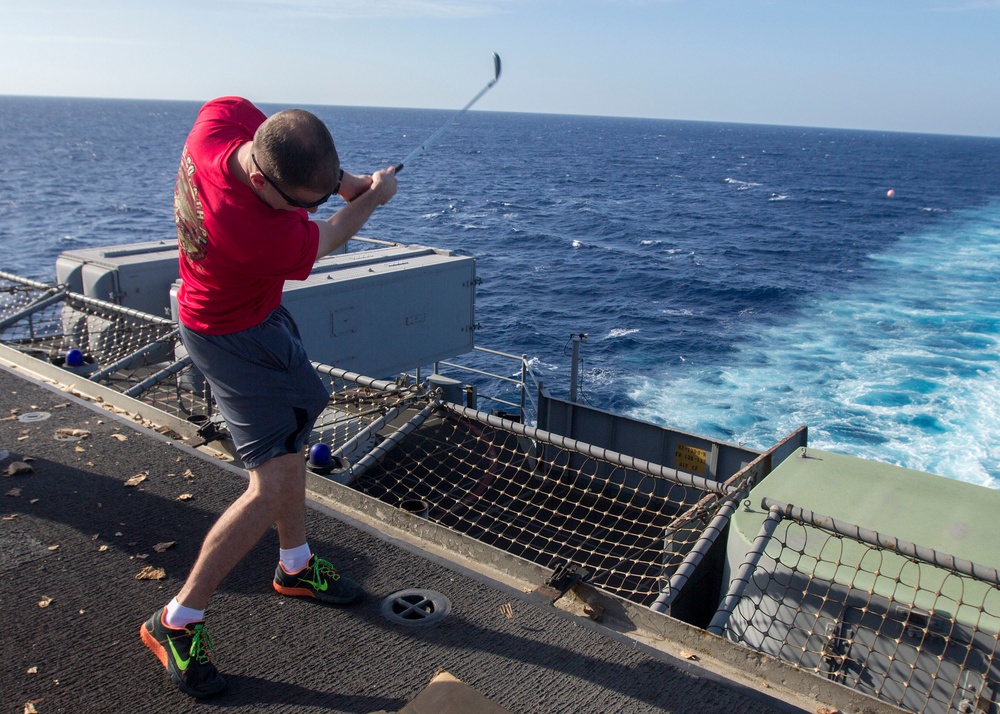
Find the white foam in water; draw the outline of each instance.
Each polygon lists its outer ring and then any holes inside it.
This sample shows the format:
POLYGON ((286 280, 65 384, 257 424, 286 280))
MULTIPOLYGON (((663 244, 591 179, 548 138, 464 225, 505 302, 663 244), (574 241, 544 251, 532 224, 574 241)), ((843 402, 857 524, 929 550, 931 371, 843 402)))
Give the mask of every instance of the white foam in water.
POLYGON ((725 183, 736 186, 736 190, 748 190, 752 188, 759 187, 763 184, 759 183, 735 179, 730 177, 725 179, 725 183))
POLYGON ((614 328, 608 332, 604 339, 608 340, 626 336, 638 333, 640 330, 636 328, 614 328))
POLYGON ((673 365, 660 381, 645 380, 630 395, 644 406, 634 416, 764 450, 802 424, 808 425, 811 446, 873 459, 1000 489, 1000 268, 1000 205, 965 215, 939 232, 901 238, 888 253, 872 256, 871 276, 840 295, 828 296, 805 307, 796 323, 769 328, 747 339, 729 366, 673 365))
MULTIPOLYGON (((541 374, 559 372, 564 366, 557 363, 548 363, 543 361, 537 357, 530 357, 527 361, 528 368, 534 372, 541 374)), ((513 376, 520 377, 520 372, 513 376)))

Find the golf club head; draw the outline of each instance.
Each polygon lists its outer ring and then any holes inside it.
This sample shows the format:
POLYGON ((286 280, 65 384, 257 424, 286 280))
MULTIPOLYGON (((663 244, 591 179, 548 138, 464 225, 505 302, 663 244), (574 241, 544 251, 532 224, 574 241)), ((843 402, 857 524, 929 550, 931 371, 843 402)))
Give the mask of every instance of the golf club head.
POLYGON ((493 53, 494 67, 494 78, 464 107, 456 112, 448 121, 429 137, 401 162, 394 167, 394 172, 397 174, 402 172, 406 164, 428 146, 452 123, 463 114, 485 94, 490 89, 496 84, 500 76, 501 70, 501 60, 498 53, 493 53))

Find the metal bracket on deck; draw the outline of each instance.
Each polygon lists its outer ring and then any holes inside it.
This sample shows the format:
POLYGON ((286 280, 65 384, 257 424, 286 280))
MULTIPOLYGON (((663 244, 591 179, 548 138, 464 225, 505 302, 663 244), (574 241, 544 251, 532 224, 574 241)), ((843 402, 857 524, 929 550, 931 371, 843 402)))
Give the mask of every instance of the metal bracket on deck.
POLYGON ((226 438, 230 435, 227 430, 220 427, 217 422, 211 421, 206 421, 197 431, 198 440, 188 445, 194 448, 198 448, 206 445, 214 441, 218 441, 226 438))
POLYGON ((582 566, 574 566, 570 561, 557 561, 552 562, 553 573, 545 583, 537 588, 536 592, 549 599, 550 604, 562 597, 578 582, 584 582, 591 576, 591 572, 582 566))

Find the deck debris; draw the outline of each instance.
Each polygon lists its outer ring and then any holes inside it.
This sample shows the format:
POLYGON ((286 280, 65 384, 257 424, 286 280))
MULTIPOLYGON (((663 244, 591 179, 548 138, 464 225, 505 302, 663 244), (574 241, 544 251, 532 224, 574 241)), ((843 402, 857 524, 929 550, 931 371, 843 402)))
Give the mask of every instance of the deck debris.
POLYGON ((193 499, 193 494, 187 493, 182 493, 184 494, 180 494, 177 498, 178 501, 187 501, 193 499))
POLYGON ((72 438, 85 439, 92 435, 90 431, 84 429, 65 427, 63 427, 56 430, 56 436, 66 439, 67 438, 72 438))
POLYGON ((165 570, 162 568, 158 568, 151 566, 145 566, 134 578, 138 580, 162 580, 166 578, 165 570))
POLYGON ((177 542, 171 541, 167 542, 163 542, 159 543, 153 546, 153 550, 158 553, 162 553, 174 546, 177 542))
POLYGON ((5 473, 8 476, 12 476, 23 475, 33 473, 33 468, 27 463, 23 461, 14 461, 7 466, 5 473))
POLYGON ((137 486, 143 482, 148 478, 148 472, 144 471, 131 477, 125 481, 124 486, 127 487, 133 487, 137 486))
POLYGON ((51 597, 43 595, 40 600, 37 604, 39 608, 46 608, 55 600, 51 597))

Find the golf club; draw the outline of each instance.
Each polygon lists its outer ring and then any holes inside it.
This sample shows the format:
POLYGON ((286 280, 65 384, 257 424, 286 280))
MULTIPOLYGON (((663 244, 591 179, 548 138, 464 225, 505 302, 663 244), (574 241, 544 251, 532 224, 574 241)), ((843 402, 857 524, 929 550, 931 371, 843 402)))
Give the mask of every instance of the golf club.
POLYGON ((501 70, 501 60, 498 54, 494 52, 493 56, 495 73, 493 79, 470 101, 460 110, 455 113, 448 121, 426 139, 401 162, 395 166, 395 174, 400 173, 404 167, 409 162, 437 139, 441 133, 471 107, 490 89, 496 84, 500 76, 501 70))

